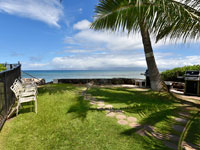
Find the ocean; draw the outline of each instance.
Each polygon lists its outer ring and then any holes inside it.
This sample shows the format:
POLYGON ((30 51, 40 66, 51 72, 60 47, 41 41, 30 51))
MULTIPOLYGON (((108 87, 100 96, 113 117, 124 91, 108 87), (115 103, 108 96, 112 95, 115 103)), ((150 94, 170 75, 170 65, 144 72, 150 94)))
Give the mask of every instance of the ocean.
POLYGON ((25 78, 33 78, 31 76, 36 77, 37 78, 44 78, 46 81, 47 82, 53 81, 53 79, 87 79, 102 78, 106 79, 115 78, 138 78, 142 79, 146 78, 142 75, 140 74, 145 72, 145 70, 141 71, 127 70, 23 70, 22 73, 22 77, 25 78), (32 76, 25 74, 26 73, 30 74, 32 76))

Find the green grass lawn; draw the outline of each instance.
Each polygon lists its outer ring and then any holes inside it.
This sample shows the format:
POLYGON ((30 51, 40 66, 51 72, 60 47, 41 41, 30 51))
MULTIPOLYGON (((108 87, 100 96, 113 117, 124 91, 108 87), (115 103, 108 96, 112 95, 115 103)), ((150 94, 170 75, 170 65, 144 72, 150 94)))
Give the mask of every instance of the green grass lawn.
MULTIPOLYGON (((27 106, 24 106, 25 109, 21 110, 18 116, 11 119, 6 122, 0 134, 0 150, 58 150, 127 150, 162 150, 167 148, 163 146, 162 142, 157 140, 152 137, 141 136, 135 133, 136 131, 128 126, 124 126, 117 124, 117 120, 114 118, 106 117, 105 112, 92 109, 95 106, 90 105, 88 101, 83 100, 83 97, 78 93, 84 89, 84 87, 65 84, 54 84, 50 85, 46 85, 40 88, 39 87, 38 104, 38 114, 31 112, 27 106)), ((162 93, 158 93, 150 91, 144 92, 126 88, 93 88, 89 90, 92 95, 124 111, 127 116, 136 116, 142 125, 147 124, 155 126, 157 130, 164 133, 168 133, 171 129, 169 125, 173 122, 171 118, 180 107, 169 95, 162 93)))

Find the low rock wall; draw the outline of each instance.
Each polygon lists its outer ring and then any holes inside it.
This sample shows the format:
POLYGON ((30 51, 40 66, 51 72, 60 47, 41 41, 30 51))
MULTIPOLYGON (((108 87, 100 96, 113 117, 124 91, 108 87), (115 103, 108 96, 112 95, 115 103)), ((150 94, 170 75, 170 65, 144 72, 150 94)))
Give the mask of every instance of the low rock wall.
POLYGON ((97 85, 101 85, 110 84, 114 85, 121 84, 131 84, 131 85, 135 84, 135 80, 137 79, 131 78, 113 78, 111 79, 55 79, 54 78, 53 83, 64 83, 79 84, 84 84, 92 82, 97 85))

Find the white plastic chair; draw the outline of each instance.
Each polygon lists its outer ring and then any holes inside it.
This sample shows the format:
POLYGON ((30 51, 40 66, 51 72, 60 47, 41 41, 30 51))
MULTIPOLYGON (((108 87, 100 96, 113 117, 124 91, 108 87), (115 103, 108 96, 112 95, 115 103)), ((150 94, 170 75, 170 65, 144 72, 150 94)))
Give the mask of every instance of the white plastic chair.
POLYGON ((16 90, 19 90, 19 95, 22 97, 32 96, 36 96, 37 94, 37 86, 33 85, 29 85, 28 87, 28 85, 24 86, 23 85, 20 81, 21 80, 16 79, 14 83, 13 82, 13 86, 14 86, 16 90))
POLYGON ((12 84, 18 87, 19 91, 24 92, 37 91, 37 86, 33 84, 31 84, 23 85, 22 82, 17 79, 16 79, 14 83, 12 84))
POLYGON ((28 86, 37 87, 37 85, 34 81, 30 81, 28 82, 23 79, 17 79, 24 85, 22 86, 26 86, 30 87, 28 86))
POLYGON ((34 101, 35 105, 35 111, 37 114, 37 98, 36 100, 37 95, 37 91, 31 91, 27 92, 29 91, 24 91, 24 92, 19 90, 18 86, 15 85, 17 84, 13 84, 10 88, 14 93, 18 101, 17 106, 17 110, 16 115, 18 115, 19 109, 22 103, 24 103, 34 101))

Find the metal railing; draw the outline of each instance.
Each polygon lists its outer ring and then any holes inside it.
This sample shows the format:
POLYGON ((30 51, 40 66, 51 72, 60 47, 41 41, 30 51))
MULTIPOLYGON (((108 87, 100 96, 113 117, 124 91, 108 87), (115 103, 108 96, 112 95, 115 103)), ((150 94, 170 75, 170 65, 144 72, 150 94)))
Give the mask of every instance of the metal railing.
POLYGON ((8 114, 10 111, 12 107, 15 103, 15 99, 16 100, 14 95, 10 88, 11 86, 14 82, 16 78, 21 78, 21 64, 19 63, 17 64, 4 64, 4 65, 7 69, 7 70, 0 72, 0 129, 1 129, 6 119, 8 114))

